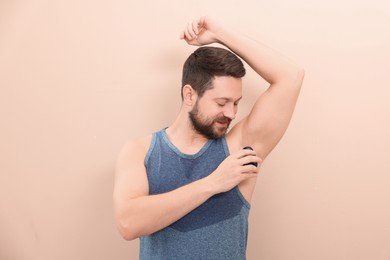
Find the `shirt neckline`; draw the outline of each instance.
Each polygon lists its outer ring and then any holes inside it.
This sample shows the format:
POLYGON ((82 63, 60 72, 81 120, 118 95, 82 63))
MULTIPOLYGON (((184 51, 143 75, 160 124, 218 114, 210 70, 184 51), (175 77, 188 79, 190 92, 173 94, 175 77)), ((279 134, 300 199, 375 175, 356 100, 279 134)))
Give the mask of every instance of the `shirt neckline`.
POLYGON ((189 159, 193 159, 197 158, 203 154, 209 147, 213 141, 215 139, 208 139, 208 140, 197 153, 193 154, 187 154, 182 152, 170 141, 166 132, 166 128, 165 128, 161 130, 161 135, 163 139, 172 150, 178 155, 183 158, 189 159))

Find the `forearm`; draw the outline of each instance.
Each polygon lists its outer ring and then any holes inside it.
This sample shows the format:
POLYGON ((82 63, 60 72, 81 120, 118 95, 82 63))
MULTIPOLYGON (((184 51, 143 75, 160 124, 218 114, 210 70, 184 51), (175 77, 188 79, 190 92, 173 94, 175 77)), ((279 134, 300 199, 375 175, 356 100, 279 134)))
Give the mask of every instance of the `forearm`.
POLYGON ((178 220, 203 203, 209 198, 217 192, 210 187, 207 177, 169 192, 163 194, 143 196, 127 200, 121 208, 119 220, 119 228, 123 237, 128 240, 134 239, 141 236, 150 234, 160 230, 168 226, 178 220))
POLYGON ((284 81, 294 81, 303 72, 301 68, 283 55, 263 44, 264 43, 257 42, 239 33, 221 27, 216 34, 216 36, 219 42, 227 47, 238 55, 260 75, 264 79, 271 84, 284 81))

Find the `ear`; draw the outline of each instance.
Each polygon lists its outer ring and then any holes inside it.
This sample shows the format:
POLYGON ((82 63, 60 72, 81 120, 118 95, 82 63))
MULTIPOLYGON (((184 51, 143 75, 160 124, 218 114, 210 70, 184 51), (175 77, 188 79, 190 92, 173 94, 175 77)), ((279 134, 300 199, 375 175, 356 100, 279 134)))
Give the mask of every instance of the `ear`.
POLYGON ((195 104, 197 99, 197 95, 196 91, 191 87, 193 86, 186 84, 183 88, 183 101, 186 105, 191 106, 195 104))

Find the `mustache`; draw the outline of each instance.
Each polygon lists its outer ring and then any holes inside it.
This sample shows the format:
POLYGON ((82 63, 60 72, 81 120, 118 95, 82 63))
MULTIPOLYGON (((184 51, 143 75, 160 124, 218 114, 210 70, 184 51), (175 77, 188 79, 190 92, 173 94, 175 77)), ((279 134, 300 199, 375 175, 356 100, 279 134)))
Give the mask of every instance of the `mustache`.
POLYGON ((231 120, 232 121, 231 119, 224 116, 217 118, 214 120, 215 122, 226 123, 230 124, 231 120))

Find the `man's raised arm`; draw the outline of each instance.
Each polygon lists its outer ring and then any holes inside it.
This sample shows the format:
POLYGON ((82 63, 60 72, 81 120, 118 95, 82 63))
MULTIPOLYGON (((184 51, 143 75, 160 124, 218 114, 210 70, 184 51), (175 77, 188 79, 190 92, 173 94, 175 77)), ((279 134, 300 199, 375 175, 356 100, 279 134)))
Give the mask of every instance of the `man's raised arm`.
POLYGON ((263 93, 258 98, 250 113, 230 131, 229 135, 242 140, 242 144, 251 144, 259 156, 264 159, 271 151, 280 140, 285 132, 291 119, 304 77, 304 73, 303 69, 281 54, 263 44, 238 33, 223 27, 208 17, 202 17, 187 25, 185 32, 180 36, 190 44, 195 45, 202 45, 217 42, 227 47, 239 56, 257 73, 270 84, 269 88, 263 93))

